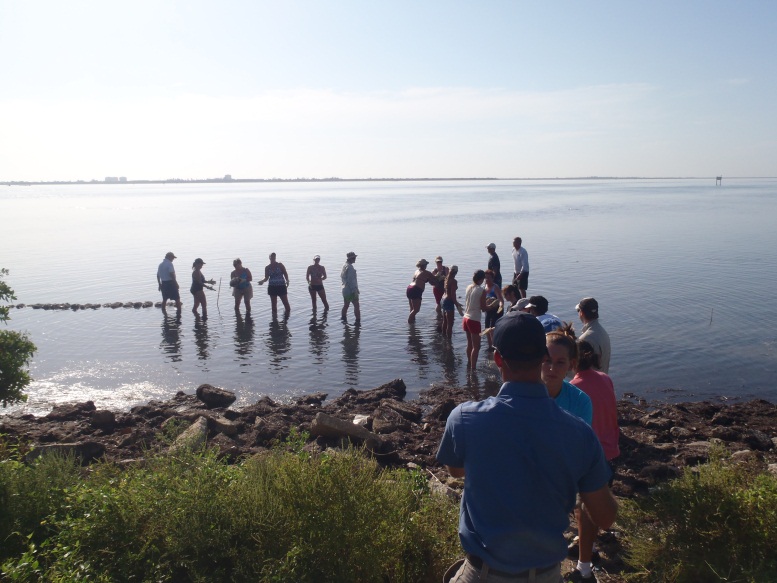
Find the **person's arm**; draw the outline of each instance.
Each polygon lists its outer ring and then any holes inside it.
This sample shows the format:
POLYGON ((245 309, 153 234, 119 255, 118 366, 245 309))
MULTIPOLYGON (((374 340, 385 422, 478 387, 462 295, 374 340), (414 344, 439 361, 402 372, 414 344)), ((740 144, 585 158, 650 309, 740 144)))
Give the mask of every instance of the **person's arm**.
POLYGON ((325 267, 321 266, 321 279, 322 281, 327 279, 327 276, 325 267))
POLYGON ((484 289, 480 296, 480 310, 483 311, 487 311, 487 295, 484 289))
POLYGON ((588 515, 596 526, 604 530, 610 528, 616 517, 618 504, 606 483, 602 488, 593 492, 580 493, 580 497, 583 503, 582 508, 588 515))
POLYGON ((258 284, 261 285, 267 281, 269 280, 269 267, 271 266, 267 265, 269 266, 265 267, 265 276, 262 280, 258 281, 258 284))
POLYGON ((244 270, 246 271, 247 279, 248 282, 251 282, 253 278, 252 279, 252 275, 249 269, 247 268, 244 270))
POLYGON ((158 290, 162 291, 161 290, 161 277, 158 268, 157 274, 158 290))
POLYGON ((284 277, 286 281, 286 286, 288 287, 290 282, 289 279, 285 266, 281 263, 280 266, 282 274, 284 277))
POLYGON ((178 285, 176 274, 174 269, 171 269, 170 271, 170 275, 176 286, 176 288, 180 288, 179 283, 178 285))
POLYGON ((311 281, 311 267, 310 265, 307 269, 306 274, 306 280, 310 285, 311 281))
POLYGON ((450 475, 455 478, 461 478, 465 477, 465 469, 462 467, 454 467, 446 465, 446 468, 450 475))

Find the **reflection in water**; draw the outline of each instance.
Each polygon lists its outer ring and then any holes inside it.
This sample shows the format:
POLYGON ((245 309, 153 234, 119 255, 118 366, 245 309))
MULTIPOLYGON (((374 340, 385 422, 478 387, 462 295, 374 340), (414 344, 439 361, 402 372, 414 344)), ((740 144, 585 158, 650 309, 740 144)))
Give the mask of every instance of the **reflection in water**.
POLYGON ((313 363, 320 366, 325 364, 328 351, 329 343, 327 328, 327 311, 325 310, 319 322, 315 313, 311 317, 309 326, 310 336, 310 351, 313 357, 313 363))
POLYGON ((236 361, 245 361, 240 363, 240 367, 249 366, 249 360, 253 353, 254 335, 254 323, 252 318, 248 317, 244 319, 241 313, 237 311, 235 313, 236 323, 235 340, 235 351, 237 356, 236 361))
POLYGON ((291 348, 291 344, 290 340, 291 336, 287 323, 288 318, 285 317, 281 320, 274 318, 270 321, 269 328, 269 332, 265 340, 270 354, 270 365, 272 369, 278 371, 288 368, 287 361, 291 358, 289 352, 291 348))
POLYGON ((410 324, 410 329, 408 339, 408 350, 411 355, 411 361, 415 363, 419 366, 419 377, 427 380, 429 371, 429 360, 427 350, 424 344, 423 338, 415 324, 410 324))
POLYGON ((343 348, 343 361, 345 365, 345 379, 346 383, 352 386, 358 385, 359 367, 358 360, 359 350, 359 338, 361 329, 361 325, 358 323, 351 325, 344 321, 344 332, 342 344, 343 348))
POLYGON ((206 360, 210 357, 209 348, 209 343, 207 322, 197 318, 194 324, 194 333, 198 359, 202 360, 206 360))
POLYGON ((165 315, 162 324, 162 340, 160 347, 164 354, 168 355, 170 361, 179 363, 182 359, 180 333, 180 323, 181 325, 180 315, 174 317, 165 315))
POLYGON ((444 380, 444 384, 451 386, 458 386, 459 382, 458 370, 460 369, 463 358, 461 350, 457 351, 452 341, 441 334, 435 334, 432 338, 430 344, 431 351, 435 359, 439 362, 444 380))

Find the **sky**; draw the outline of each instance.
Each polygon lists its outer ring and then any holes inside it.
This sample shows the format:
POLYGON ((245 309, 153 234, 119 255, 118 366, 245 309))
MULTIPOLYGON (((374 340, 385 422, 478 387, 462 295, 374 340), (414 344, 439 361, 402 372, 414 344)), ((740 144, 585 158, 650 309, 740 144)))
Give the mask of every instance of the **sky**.
POLYGON ((274 178, 346 178, 489 177, 496 178, 777 176, 777 1, 514 1, 226 0, 212 1, 0 0, 0 181, 102 180, 109 175, 131 179, 274 178))

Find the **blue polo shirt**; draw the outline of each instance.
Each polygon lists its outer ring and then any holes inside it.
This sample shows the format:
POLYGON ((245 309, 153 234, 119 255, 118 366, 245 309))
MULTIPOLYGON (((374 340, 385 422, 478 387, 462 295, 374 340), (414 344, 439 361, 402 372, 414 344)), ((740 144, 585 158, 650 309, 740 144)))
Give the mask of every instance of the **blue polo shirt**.
POLYGON ((537 383, 510 383, 504 383, 497 396, 478 402, 466 402, 456 407, 449 416, 437 456, 442 465, 465 468, 465 483, 460 512, 459 537, 465 551, 479 557, 492 568, 512 573, 554 565, 566 556, 568 546, 562 534, 569 524, 569 514, 575 506, 577 492, 593 492, 606 485, 610 476, 601 446, 592 429, 581 419, 564 411, 550 398, 544 385, 537 383))

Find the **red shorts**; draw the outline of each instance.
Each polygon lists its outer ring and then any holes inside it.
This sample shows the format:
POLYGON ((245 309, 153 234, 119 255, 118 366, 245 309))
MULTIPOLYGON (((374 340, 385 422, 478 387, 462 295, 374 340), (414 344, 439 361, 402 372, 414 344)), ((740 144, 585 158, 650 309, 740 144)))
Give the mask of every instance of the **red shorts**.
POLYGON ((481 322, 478 320, 474 320, 464 316, 462 323, 463 330, 471 334, 479 335, 482 330, 481 322))
POLYGON ((437 304, 440 304, 442 297, 443 296, 445 292, 443 288, 439 288, 435 286, 433 289, 433 293, 437 304))

